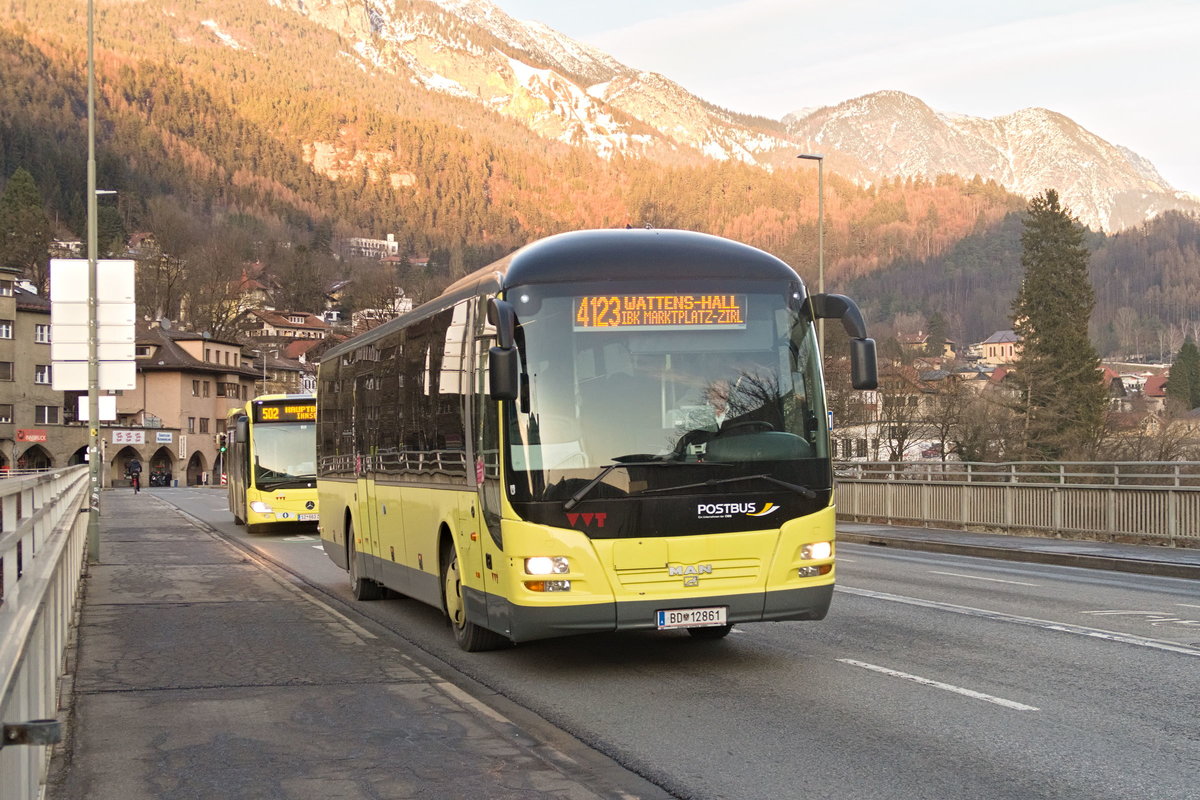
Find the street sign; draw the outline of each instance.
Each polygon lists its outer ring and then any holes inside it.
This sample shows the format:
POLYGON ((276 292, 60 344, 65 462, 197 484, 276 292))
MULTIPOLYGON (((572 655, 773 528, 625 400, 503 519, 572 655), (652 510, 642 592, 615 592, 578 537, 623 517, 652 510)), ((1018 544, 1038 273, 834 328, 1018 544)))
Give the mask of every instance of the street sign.
MULTIPOLYGON (((136 371, 134 350, 136 309, 135 298, 134 261, 126 259, 96 261, 96 290, 97 360, 99 388, 105 390, 127 390, 136 388, 136 371)), ((51 330, 52 386, 55 391, 89 390, 89 263, 87 259, 51 259, 51 330)))

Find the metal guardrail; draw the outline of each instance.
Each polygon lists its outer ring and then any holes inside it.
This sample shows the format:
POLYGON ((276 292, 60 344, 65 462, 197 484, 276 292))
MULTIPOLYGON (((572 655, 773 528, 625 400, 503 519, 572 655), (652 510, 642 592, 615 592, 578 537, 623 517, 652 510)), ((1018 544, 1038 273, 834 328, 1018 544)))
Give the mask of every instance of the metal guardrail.
POLYGON ((78 605, 80 580, 85 562, 88 517, 86 511, 88 467, 79 466, 0 480, 0 722, 0 800, 30 800, 44 795, 51 745, 60 739, 58 691, 64 665, 64 656, 78 605))
POLYGON ((1030 462, 992 463, 940 462, 841 462, 836 464, 838 516, 854 520, 880 520, 888 523, 999 531, 1061 534, 1091 538, 1147 540, 1170 545, 1200 545, 1200 462, 1030 462))

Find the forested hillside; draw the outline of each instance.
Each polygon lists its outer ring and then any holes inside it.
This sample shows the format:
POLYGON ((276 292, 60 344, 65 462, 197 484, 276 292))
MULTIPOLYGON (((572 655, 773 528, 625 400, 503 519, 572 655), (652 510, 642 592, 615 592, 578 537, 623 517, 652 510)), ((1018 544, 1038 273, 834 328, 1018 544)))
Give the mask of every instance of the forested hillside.
MULTIPOLYGON (((1092 337, 1102 355, 1120 357, 1171 358, 1189 332, 1194 338, 1200 327, 1200 218, 1178 212, 1169 212, 1135 229, 1111 236, 1088 232, 1084 242, 1091 253, 1090 274, 1097 300, 1092 327, 1092 337)), ((1012 213, 998 225, 962 239, 944 253, 929 259, 900 258, 885 268, 849 282, 847 289, 862 300, 868 318, 907 327, 920 326, 935 312, 947 319, 949 337, 963 343, 978 342, 993 332, 1012 327, 1012 304, 1021 280, 1022 213, 1012 213)))

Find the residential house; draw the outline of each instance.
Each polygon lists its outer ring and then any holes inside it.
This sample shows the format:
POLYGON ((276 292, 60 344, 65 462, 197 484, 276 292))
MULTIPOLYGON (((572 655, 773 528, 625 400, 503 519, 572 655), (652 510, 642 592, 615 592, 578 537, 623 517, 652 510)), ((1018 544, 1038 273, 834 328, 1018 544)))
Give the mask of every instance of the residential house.
POLYGON ((0 270, 0 469, 6 473, 13 469, 41 469, 84 463, 88 444, 86 427, 75 424, 78 407, 64 399, 64 393, 52 389, 51 328, 50 301, 19 285, 19 273, 0 270))
MULTIPOLYGON (((315 370, 311 371, 297 358, 291 358, 286 355, 286 347, 297 342, 248 349, 255 357, 250 364, 255 373, 256 395, 277 394, 311 393, 315 386, 315 370)), ((319 344, 317 340, 307 340, 319 344)))
POLYGON ((399 256, 399 244, 396 240, 394 234, 387 234, 384 240, 359 237, 351 237, 342 241, 342 255, 347 258, 362 258, 381 259, 385 257, 394 257, 399 256))
POLYGON ((136 388, 117 395, 117 425, 108 431, 106 461, 113 469, 112 481, 121 482, 126 462, 137 457, 148 472, 164 468, 179 485, 215 483, 221 470, 216 435, 224 430, 227 413, 255 396, 255 369, 244 360, 239 342, 215 339, 200 333, 173 330, 158 323, 138 325, 135 338, 136 388))
POLYGON ((993 365, 1010 364, 1014 363, 1020 351, 1021 337, 1012 330, 1003 330, 994 333, 980 344, 981 354, 980 361, 993 365))
MULTIPOLYGON (((908 352, 919 355, 926 355, 929 344, 929 334, 919 331, 915 334, 900 334, 897 338, 903 349, 908 352)), ((955 357, 955 343, 951 340, 947 339, 942 342, 940 351, 932 355, 935 357, 951 359, 955 357)))
POLYGON ((247 338, 266 341, 278 341, 301 338, 321 339, 328 335, 333 328, 320 317, 312 313, 299 311, 278 311, 261 309, 251 311, 248 317, 248 327, 244 333, 247 338))

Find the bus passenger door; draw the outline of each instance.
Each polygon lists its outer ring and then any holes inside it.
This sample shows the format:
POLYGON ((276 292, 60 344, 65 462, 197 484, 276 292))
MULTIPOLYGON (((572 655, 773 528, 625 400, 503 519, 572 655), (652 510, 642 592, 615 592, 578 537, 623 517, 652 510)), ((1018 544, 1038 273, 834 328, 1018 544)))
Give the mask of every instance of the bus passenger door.
POLYGON ((363 455, 363 464, 357 480, 360 513, 359 518, 362 528, 357 534, 361 541, 361 552, 362 576, 383 583, 379 560, 381 556, 379 506, 376 490, 375 474, 368 465, 371 456, 363 455))
MULTIPOLYGON (((486 618, 494 629, 504 628, 499 613, 492 614, 492 600, 500 599, 497 590, 498 573, 503 567, 501 527, 501 457, 499 441, 499 403, 490 397, 487 371, 489 348, 495 344, 495 329, 486 321, 486 297, 480 300, 474 311, 472 361, 473 384, 468 407, 473 477, 477 494, 471 498, 479 514, 473 517, 470 531, 476 535, 472 567, 481 571, 482 588, 490 610, 486 618)), ((495 604, 496 611, 503 608, 503 604, 495 604)))
POLYGON ((361 375, 355 378, 355 400, 351 405, 353 412, 351 423, 355 448, 356 504, 357 508, 356 523, 360 529, 355 531, 355 545, 359 553, 360 576, 379 582, 383 581, 379 559, 381 554, 380 541, 380 531, 376 485, 377 466, 375 462, 374 432, 369 429, 369 414, 364 412, 373 398, 368 393, 369 378, 361 375))

